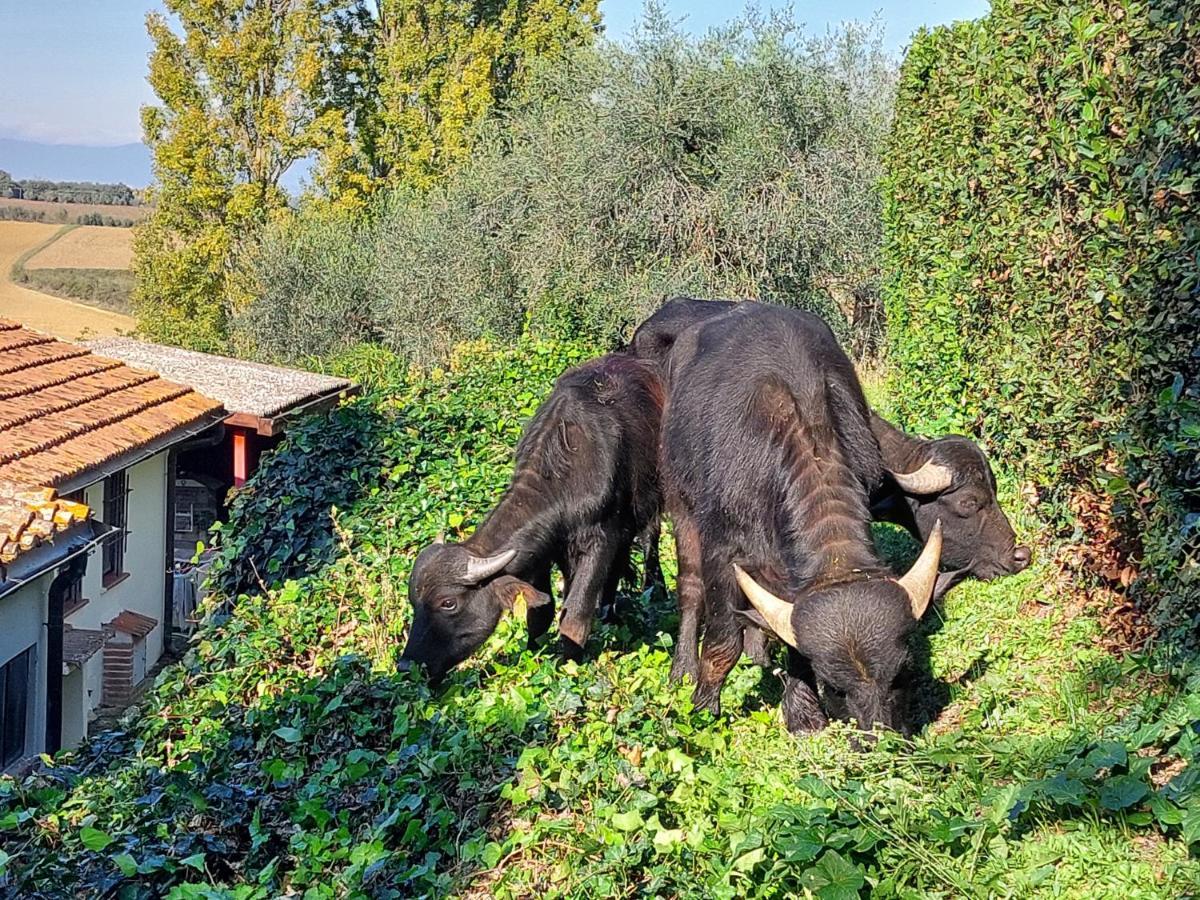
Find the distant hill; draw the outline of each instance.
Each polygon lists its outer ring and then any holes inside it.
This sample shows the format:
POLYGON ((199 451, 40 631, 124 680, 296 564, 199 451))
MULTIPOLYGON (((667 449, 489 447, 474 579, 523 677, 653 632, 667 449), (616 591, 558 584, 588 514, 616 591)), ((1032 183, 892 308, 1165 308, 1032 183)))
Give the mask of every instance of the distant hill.
POLYGON ((0 169, 11 173, 14 179, 42 179, 56 181, 120 182, 138 188, 147 186, 152 180, 150 151, 140 143, 103 147, 51 144, 4 138, 0 138, 0 169))
MULTIPOLYGON (((42 143, 0 137, 0 170, 7 171, 16 180, 44 179, 51 181, 85 181, 109 183, 122 183, 135 188, 144 188, 152 182, 151 156, 149 149, 140 143, 103 147, 42 143)), ((281 186, 294 196, 299 194, 312 166, 311 160, 301 160, 292 166, 281 179, 281 186)))

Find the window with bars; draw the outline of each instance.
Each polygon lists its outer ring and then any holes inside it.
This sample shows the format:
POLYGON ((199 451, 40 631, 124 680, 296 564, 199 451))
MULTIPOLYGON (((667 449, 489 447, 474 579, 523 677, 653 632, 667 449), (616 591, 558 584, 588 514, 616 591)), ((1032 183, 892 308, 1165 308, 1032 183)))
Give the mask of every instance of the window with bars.
POLYGON ((33 677, 32 666, 34 648, 30 647, 0 667, 0 768, 5 768, 22 758, 25 754, 31 682, 33 677))
POLYGON ((79 577, 70 582, 63 594, 63 615, 66 616, 83 606, 86 602, 83 595, 83 577, 81 573, 79 577))
POLYGON ((127 471, 123 470, 108 477, 104 480, 103 522, 117 532, 106 540, 103 547, 103 580, 106 587, 112 584, 124 577, 124 562, 127 536, 128 514, 128 486, 127 471))

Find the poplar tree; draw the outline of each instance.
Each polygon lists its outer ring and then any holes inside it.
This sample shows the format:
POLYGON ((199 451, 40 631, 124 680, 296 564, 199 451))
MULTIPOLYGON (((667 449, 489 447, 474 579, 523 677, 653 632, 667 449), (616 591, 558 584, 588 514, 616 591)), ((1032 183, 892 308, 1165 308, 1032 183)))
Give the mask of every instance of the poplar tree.
POLYGON ((164 4, 173 21, 158 12, 147 15, 147 27, 153 42, 148 79, 160 102, 142 109, 144 137, 152 152, 155 183, 149 197, 155 212, 135 233, 135 301, 141 330, 153 339, 210 351, 225 349, 225 324, 231 308, 239 303, 233 259, 239 243, 260 223, 286 209, 287 197, 278 182, 291 165, 334 141, 344 125, 340 113, 323 102, 326 93, 323 58, 329 39, 328 0, 167 0, 164 4))
POLYGON ((359 1, 343 12, 334 80, 340 108, 347 114, 346 144, 333 139, 323 154, 320 171, 330 194, 357 194, 385 184, 425 189, 469 155, 482 121, 521 88, 537 61, 557 59, 568 48, 590 43, 599 29, 598 0, 380 0, 375 4, 359 1))

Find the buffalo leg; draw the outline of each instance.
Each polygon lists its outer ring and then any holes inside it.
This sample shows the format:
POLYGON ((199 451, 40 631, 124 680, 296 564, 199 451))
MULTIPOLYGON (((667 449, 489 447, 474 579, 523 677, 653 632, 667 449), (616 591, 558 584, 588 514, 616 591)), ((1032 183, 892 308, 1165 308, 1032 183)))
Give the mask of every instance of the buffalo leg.
POLYGON ((737 589, 729 565, 706 557, 703 564, 707 585, 705 600, 705 628, 696 687, 693 693, 693 707, 710 710, 715 716, 720 714, 720 691, 727 677, 743 652, 743 626, 735 617, 732 603, 737 589))
POLYGON ((754 663, 764 668, 770 668, 772 664, 769 639, 761 629, 749 625, 745 627, 744 640, 744 651, 754 663))
POLYGON ((810 664, 792 648, 788 648, 787 671, 783 678, 784 688, 782 702, 782 713, 787 730, 792 733, 817 732, 826 726, 827 719, 820 705, 815 684, 815 676, 810 664))
MULTIPOLYGON (((526 614, 529 646, 532 648, 536 641, 544 635, 553 624, 555 615, 555 605, 552 601, 541 606, 528 608, 526 614)), ((552 597, 552 582, 549 568, 545 572, 539 574, 530 580, 531 587, 552 597)))
POLYGON ((698 529, 689 515, 681 513, 674 516, 678 569, 676 592, 680 615, 679 631, 670 676, 675 683, 686 677, 696 682, 698 673, 698 657, 699 629, 704 603, 704 588, 700 538, 698 529))
POLYGON ((619 542, 602 529, 596 529, 581 538, 579 550, 581 555, 573 560, 571 584, 564 602, 563 613, 559 625, 563 653, 569 658, 580 658, 594 619, 598 605, 603 597, 620 549, 619 542))
POLYGON ((665 581, 661 567, 660 555, 661 521, 657 516, 645 527, 639 536, 639 541, 642 545, 644 563, 641 589, 642 593, 658 588, 665 588, 665 581))
POLYGON ((620 621, 629 610, 627 604, 623 602, 619 593, 620 582, 627 576, 632 574, 631 558, 632 542, 629 538, 621 542, 613 562, 609 567, 609 576, 606 580, 599 604, 599 615, 602 621, 613 623, 620 621))

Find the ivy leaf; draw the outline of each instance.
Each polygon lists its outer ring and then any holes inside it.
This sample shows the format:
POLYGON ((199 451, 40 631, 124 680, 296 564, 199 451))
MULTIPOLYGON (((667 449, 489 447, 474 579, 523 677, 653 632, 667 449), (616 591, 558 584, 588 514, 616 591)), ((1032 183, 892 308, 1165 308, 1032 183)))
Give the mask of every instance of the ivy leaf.
POLYGON ((90 826, 85 826, 80 833, 80 838, 83 844, 89 849, 96 852, 103 851, 113 840, 111 836, 105 832, 90 826))
POLYGON ((191 867, 201 872, 205 871, 205 853, 199 852, 180 860, 181 864, 191 867))
POLYGON ((634 831, 638 829, 644 824, 640 813, 636 809, 625 812, 615 814, 612 818, 612 824, 620 830, 628 832, 634 831))
POLYGON ((296 743, 301 740, 303 733, 301 729, 293 727, 284 726, 275 729, 272 733, 288 743, 296 743))
POLYGON ((138 868, 136 860, 129 853, 122 853, 113 857, 113 861, 117 865, 123 876, 130 877, 137 874, 138 868))
POLYGON ((1189 844, 1200 843, 1200 804, 1195 804, 1184 811, 1182 819, 1182 836, 1185 842, 1189 844))
POLYGON ((801 884, 825 900, 851 900, 859 897, 859 892, 865 883, 865 877, 861 868, 847 860, 835 850, 828 850, 816 864, 801 875, 801 884))
POLYGON ((1117 810, 1125 809, 1134 805, 1143 799, 1149 792, 1148 786, 1138 778, 1128 775, 1113 777, 1105 782, 1100 795, 1100 802, 1106 809, 1117 810))

